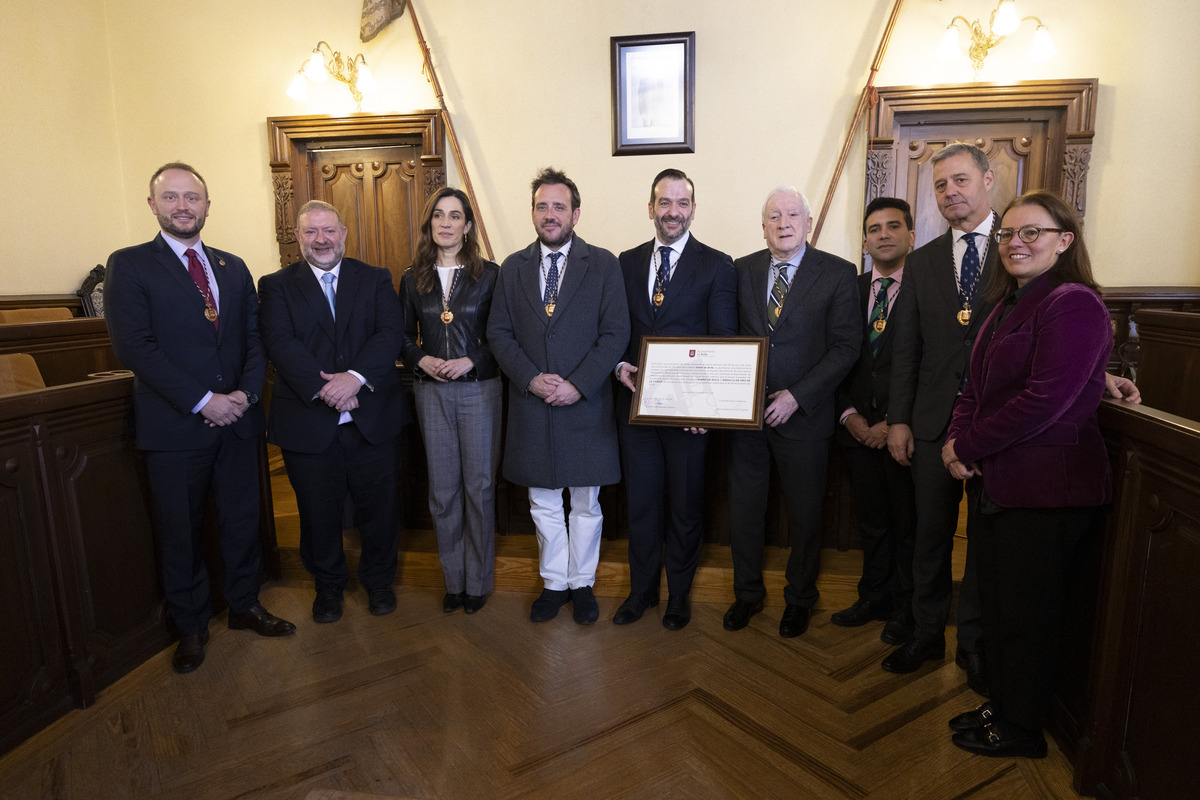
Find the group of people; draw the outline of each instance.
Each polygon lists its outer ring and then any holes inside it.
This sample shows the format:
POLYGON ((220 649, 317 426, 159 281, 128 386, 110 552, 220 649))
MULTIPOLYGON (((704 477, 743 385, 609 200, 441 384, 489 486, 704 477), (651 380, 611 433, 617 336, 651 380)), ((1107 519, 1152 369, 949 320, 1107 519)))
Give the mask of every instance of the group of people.
POLYGON ((544 168, 530 186, 535 241, 497 265, 482 257, 471 200, 455 187, 436 190, 423 211, 415 260, 394 292, 389 272, 345 256, 346 228, 334 206, 313 200, 298 210, 295 232, 303 260, 253 283, 244 262, 199 240, 210 200, 197 170, 176 161, 153 173, 148 201, 162 231, 152 242, 117 251, 108 262, 106 307, 116 355, 135 375, 135 439, 146 454, 160 535, 167 604, 181 636, 172 664, 182 674, 203 664, 211 606, 199 532, 207 493, 217 508, 229 626, 278 637, 295 629, 259 604, 257 447, 265 422, 259 401, 269 360, 277 372, 266 431, 280 451, 299 506, 302 561, 315 581, 314 622, 340 620, 349 571, 341 540, 348 495, 362 542, 357 576, 373 615, 396 608, 398 435, 410 414, 395 362, 412 372, 416 416, 427 453, 430 507, 444 576, 443 611, 479 612, 494 585, 495 473, 528 489, 544 588, 529 610, 532 622, 547 622, 570 602, 574 622, 588 626, 600 618, 594 590, 602 527, 599 487, 624 479, 628 498, 630 590, 611 621, 628 626, 659 605, 663 571, 667 588, 663 627, 679 631, 691 621, 689 596, 702 548, 706 429, 629 424, 642 336, 750 336, 768 339, 763 427, 731 432, 730 517, 735 599, 723 618, 726 630, 742 630, 764 606, 763 555, 772 464, 784 493, 789 546, 780 637, 803 635, 817 601, 822 509, 830 442, 836 430, 851 477, 865 556, 858 600, 831 620, 848 628, 884 620, 881 638, 896 647, 881 667, 904 674, 943 656, 951 594, 950 555, 964 483, 968 487, 970 548, 959 604, 958 660, 988 703, 951 721, 956 746, 990 755, 1044 755, 1042 732, 1075 554, 1099 524, 1111 483, 1095 416, 1102 393, 1136 395, 1136 387, 1104 374, 1112 337, 1074 212, 1052 193, 1027 192, 999 216, 988 203, 993 175, 981 150, 955 143, 933 157, 937 205, 952 229, 915 252, 912 213, 903 199, 877 198, 868 206, 862 229, 871 272, 807 244, 812 214, 804 194, 788 186, 770 192, 761 211, 765 249, 736 260, 694 238, 695 186, 682 170, 662 170, 649 187, 654 238, 617 256, 578 237, 581 193, 566 173, 544 168), (508 418, 501 466, 501 373, 508 381, 508 418))

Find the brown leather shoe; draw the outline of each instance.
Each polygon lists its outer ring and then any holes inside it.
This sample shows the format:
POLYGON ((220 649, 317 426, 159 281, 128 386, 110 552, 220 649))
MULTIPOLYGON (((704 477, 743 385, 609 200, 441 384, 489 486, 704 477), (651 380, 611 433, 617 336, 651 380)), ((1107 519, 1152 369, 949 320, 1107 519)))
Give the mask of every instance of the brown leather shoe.
POLYGON ((205 658, 205 647, 209 640, 209 633, 205 630, 203 633, 184 636, 180 638, 178 645, 172 659, 172 664, 175 671, 180 674, 186 674, 194 671, 200 667, 205 658))
POLYGON ((270 614, 260 603, 256 603, 242 612, 229 611, 228 628, 235 630, 249 629, 264 637, 277 637, 291 635, 295 630, 294 624, 270 614))

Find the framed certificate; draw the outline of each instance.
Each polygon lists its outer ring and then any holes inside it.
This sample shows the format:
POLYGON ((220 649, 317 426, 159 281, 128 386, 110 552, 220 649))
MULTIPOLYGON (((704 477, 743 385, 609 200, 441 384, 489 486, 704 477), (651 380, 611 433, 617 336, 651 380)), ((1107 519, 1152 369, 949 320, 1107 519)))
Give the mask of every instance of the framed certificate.
POLYGON ((636 385, 630 412, 630 424, 736 429, 761 429, 764 409, 764 392, 768 339, 753 337, 688 337, 644 336, 641 342, 636 385))

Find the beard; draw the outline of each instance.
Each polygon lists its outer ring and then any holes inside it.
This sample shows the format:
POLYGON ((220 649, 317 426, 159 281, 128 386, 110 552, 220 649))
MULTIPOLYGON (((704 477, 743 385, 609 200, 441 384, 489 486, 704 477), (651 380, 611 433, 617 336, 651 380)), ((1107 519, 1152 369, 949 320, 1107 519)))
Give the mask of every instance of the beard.
POLYGON ((198 235, 204 226, 205 217, 193 216, 190 220, 184 219, 177 220, 168 215, 159 215, 158 219, 162 230, 176 239, 185 240, 198 235))
POLYGON ((556 228, 557 233, 551 234, 546 232, 543 227, 538 227, 538 237, 540 242, 550 248, 559 248, 570 240, 573 234, 573 225, 564 225, 556 228))
POLYGON ((684 236, 690 228, 691 219, 686 217, 670 216, 664 217, 655 217, 654 222, 657 235, 660 241, 664 244, 670 245, 673 244, 684 236), (667 229, 667 223, 673 223, 680 226, 676 235, 671 235, 667 229))
POLYGON ((302 245, 301 248, 301 253, 307 263, 315 267, 324 271, 328 271, 337 265, 344 258, 345 249, 344 245, 340 246, 335 246, 330 250, 323 253, 317 251, 311 247, 302 245))

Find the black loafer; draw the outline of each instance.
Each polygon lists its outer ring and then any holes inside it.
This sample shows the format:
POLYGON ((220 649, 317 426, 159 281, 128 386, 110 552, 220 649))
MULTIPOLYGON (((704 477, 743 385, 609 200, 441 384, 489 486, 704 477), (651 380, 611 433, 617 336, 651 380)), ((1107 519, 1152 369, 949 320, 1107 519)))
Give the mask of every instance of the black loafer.
POLYGON ((668 600, 662 623, 664 627, 670 630, 680 630, 687 626, 691 619, 690 604, 686 595, 670 595, 668 600))
POLYGON ((900 646, 904 644, 912 637, 915 626, 911 609, 905 608, 897 612, 890 618, 880 634, 880 639, 889 645, 900 646))
POLYGON ((640 620, 646 610, 659 605, 660 600, 657 595, 649 599, 640 594, 631 593, 621 605, 614 615, 612 622, 617 625, 626 625, 640 620))
POLYGON ((312 607, 312 616, 315 623, 332 623, 338 621, 343 616, 343 595, 341 591, 330 589, 323 589, 318 591, 312 607))
POLYGON ((377 616, 390 614, 396 610, 397 602, 394 589, 390 586, 386 586, 369 590, 368 594, 369 600, 369 612, 373 615, 377 616))
POLYGON ((995 712, 993 704, 989 701, 970 711, 958 715, 950 720, 948 724, 951 729, 956 732, 963 732, 982 727, 995 721, 995 712))
POLYGON ((944 635, 940 635, 931 639, 922 640, 913 638, 885 658, 881 665, 883 670, 891 673, 904 674, 915 672, 927 660, 937 660, 945 657, 945 644, 944 635))
POLYGON ((573 606, 573 618, 576 623, 582 625, 590 625, 596 622, 599 616, 599 610, 591 585, 570 590, 571 601, 573 606))
POLYGON ((474 614, 483 608, 486 603, 486 595, 477 596, 468 594, 464 596, 462 602, 463 608, 466 614, 474 614))
POLYGON ((1047 744, 1041 731, 1014 734, 1005 732, 1001 723, 990 723, 980 727, 953 734, 952 743, 961 749, 983 756, 1002 758, 1022 757, 1029 758, 1044 758, 1047 754, 1047 744))
POLYGON ((249 608, 241 612, 230 611, 228 619, 228 628, 236 630, 249 629, 263 637, 277 637, 291 635, 295 630, 294 624, 270 614, 261 604, 256 603, 249 608))
POLYGON ((779 628, 779 635, 783 638, 794 638, 803 634, 808 629, 810 618, 810 609, 796 604, 788 604, 783 614, 779 628))
POLYGON ((555 590, 543 589, 542 593, 532 604, 529 619, 533 622, 543 622, 548 621, 556 617, 561 607, 567 602, 569 595, 569 590, 555 590))
POLYGON ((956 650, 955 663, 966 672, 968 686, 977 693, 985 697, 991 697, 985 677, 983 656, 979 653, 966 651, 960 648, 956 650))
POLYGON ((451 613, 463 607, 466 596, 465 592, 457 593, 445 593, 443 600, 443 609, 444 613, 451 613))
POLYGON ((755 600, 735 600, 724 616, 723 625, 727 631, 736 631, 745 628, 753 616, 763 610, 764 604, 763 597, 755 600))
POLYGON ((174 671, 180 674, 186 674, 194 671, 200 667, 205 658, 205 647, 209 640, 208 631, 201 633, 181 637, 172 658, 172 663, 174 671))
POLYGON ((850 607, 831 614, 831 622, 835 625, 842 627, 860 627, 870 622, 890 620, 892 612, 890 607, 885 608, 860 598, 850 607))

